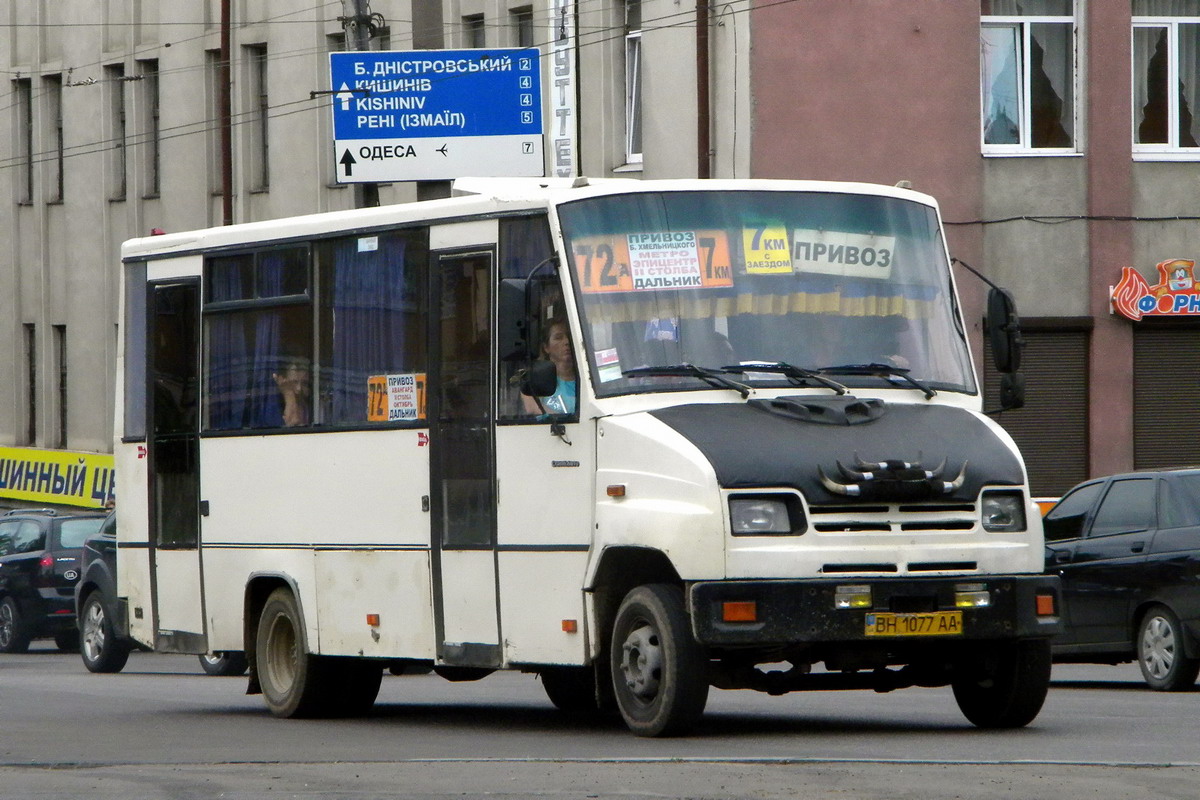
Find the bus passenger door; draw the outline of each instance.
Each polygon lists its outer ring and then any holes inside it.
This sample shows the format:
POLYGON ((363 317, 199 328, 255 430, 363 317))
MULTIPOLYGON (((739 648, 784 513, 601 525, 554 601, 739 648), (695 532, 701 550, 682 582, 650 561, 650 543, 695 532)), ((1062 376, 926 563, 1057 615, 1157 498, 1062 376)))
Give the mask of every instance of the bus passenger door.
MULTIPOLYGON (((428 394, 431 414, 431 503, 434 574, 433 581, 439 664, 477 667, 499 666, 500 658, 496 570, 495 477, 490 366, 492 344, 490 290, 494 256, 490 246, 465 250, 433 252, 432 358, 428 394)), ((453 227, 472 234, 479 225, 470 223, 453 227)))
POLYGON ((199 545, 198 381, 199 307, 199 282, 193 278, 151 284, 150 315, 148 330, 148 374, 152 384, 148 403, 150 548, 155 644, 159 651, 195 653, 206 650, 199 545))

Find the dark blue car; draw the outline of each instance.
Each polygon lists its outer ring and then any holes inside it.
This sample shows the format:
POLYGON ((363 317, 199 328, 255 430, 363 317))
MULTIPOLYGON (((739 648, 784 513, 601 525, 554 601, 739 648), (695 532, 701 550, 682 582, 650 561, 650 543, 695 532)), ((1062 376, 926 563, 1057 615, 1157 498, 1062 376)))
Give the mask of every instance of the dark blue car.
POLYGON ((0 653, 25 653, 33 639, 53 638, 61 650, 72 651, 79 646, 75 623, 74 587, 80 573, 80 552, 85 539, 97 531, 104 519, 104 514, 63 514, 51 509, 13 509, 0 516, 0 653))
POLYGON ((1200 468, 1126 473, 1085 482, 1071 489, 1045 516, 1046 571, 1061 576, 1066 624, 1062 633, 1052 641, 1055 662, 1115 663, 1137 661, 1147 683, 1156 690, 1177 691, 1192 688, 1200 671, 1200 468))

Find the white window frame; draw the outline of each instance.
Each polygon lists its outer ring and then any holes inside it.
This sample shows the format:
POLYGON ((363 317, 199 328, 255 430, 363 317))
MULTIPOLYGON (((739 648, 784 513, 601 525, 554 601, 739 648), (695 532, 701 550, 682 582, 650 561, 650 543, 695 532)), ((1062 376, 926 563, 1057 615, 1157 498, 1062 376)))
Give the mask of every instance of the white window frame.
POLYGON ((1075 13, 1069 16, 1051 15, 1044 16, 1024 15, 989 15, 981 17, 980 58, 980 126, 979 131, 981 151, 985 156, 1051 156, 1080 155, 1080 70, 1078 42, 1078 0, 1072 6, 1075 13), (1071 89, 1073 98, 1072 107, 1072 147, 1035 147, 1031 145, 1031 54, 1031 27, 1036 24, 1069 24, 1071 29, 1072 73, 1071 89), (1017 28, 1020 35, 1021 49, 1021 96, 1018 121, 1020 142, 1016 144, 990 144, 985 142, 987 99, 984 82, 983 28, 1017 28))
POLYGON ((643 121, 642 96, 642 30, 640 26, 636 29, 630 30, 628 26, 628 7, 631 2, 640 4, 640 0, 626 0, 625 10, 626 16, 626 30, 624 38, 624 55, 625 77, 624 91, 625 101, 625 150, 626 164, 643 164, 643 141, 635 143, 635 138, 641 139, 643 121), (635 129, 639 135, 635 137, 635 129))
POLYGON ((1179 142, 1179 94, 1175 91, 1168 91, 1168 142, 1164 144, 1136 142, 1136 130, 1138 122, 1136 103, 1137 95, 1132 89, 1138 79, 1137 66, 1133 59, 1134 49, 1134 30, 1149 28, 1167 28, 1169 53, 1167 87, 1177 87, 1179 83, 1179 25, 1184 24, 1200 25, 1200 16, 1134 16, 1132 20, 1130 46, 1131 90, 1130 94, 1131 140, 1134 160, 1161 161, 1200 161, 1200 147, 1180 147, 1179 142))

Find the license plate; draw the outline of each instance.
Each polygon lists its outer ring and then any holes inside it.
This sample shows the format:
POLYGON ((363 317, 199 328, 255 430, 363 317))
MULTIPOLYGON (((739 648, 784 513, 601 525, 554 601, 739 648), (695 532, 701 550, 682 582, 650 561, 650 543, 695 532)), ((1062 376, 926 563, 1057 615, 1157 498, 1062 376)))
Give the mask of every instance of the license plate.
POLYGON ((865 617, 865 636, 932 636, 961 635, 963 631, 962 611, 955 610, 921 613, 868 613, 865 617))

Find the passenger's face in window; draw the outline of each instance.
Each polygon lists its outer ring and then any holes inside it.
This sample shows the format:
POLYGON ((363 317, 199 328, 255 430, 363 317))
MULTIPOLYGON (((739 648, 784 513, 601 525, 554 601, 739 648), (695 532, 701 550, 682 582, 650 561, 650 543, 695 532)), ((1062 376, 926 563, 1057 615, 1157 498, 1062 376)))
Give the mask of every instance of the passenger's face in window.
POLYGON ((565 324, 556 323, 551 326, 551 330, 546 342, 543 347, 546 357, 554 363, 560 377, 573 378, 575 369, 574 360, 569 333, 565 324))

